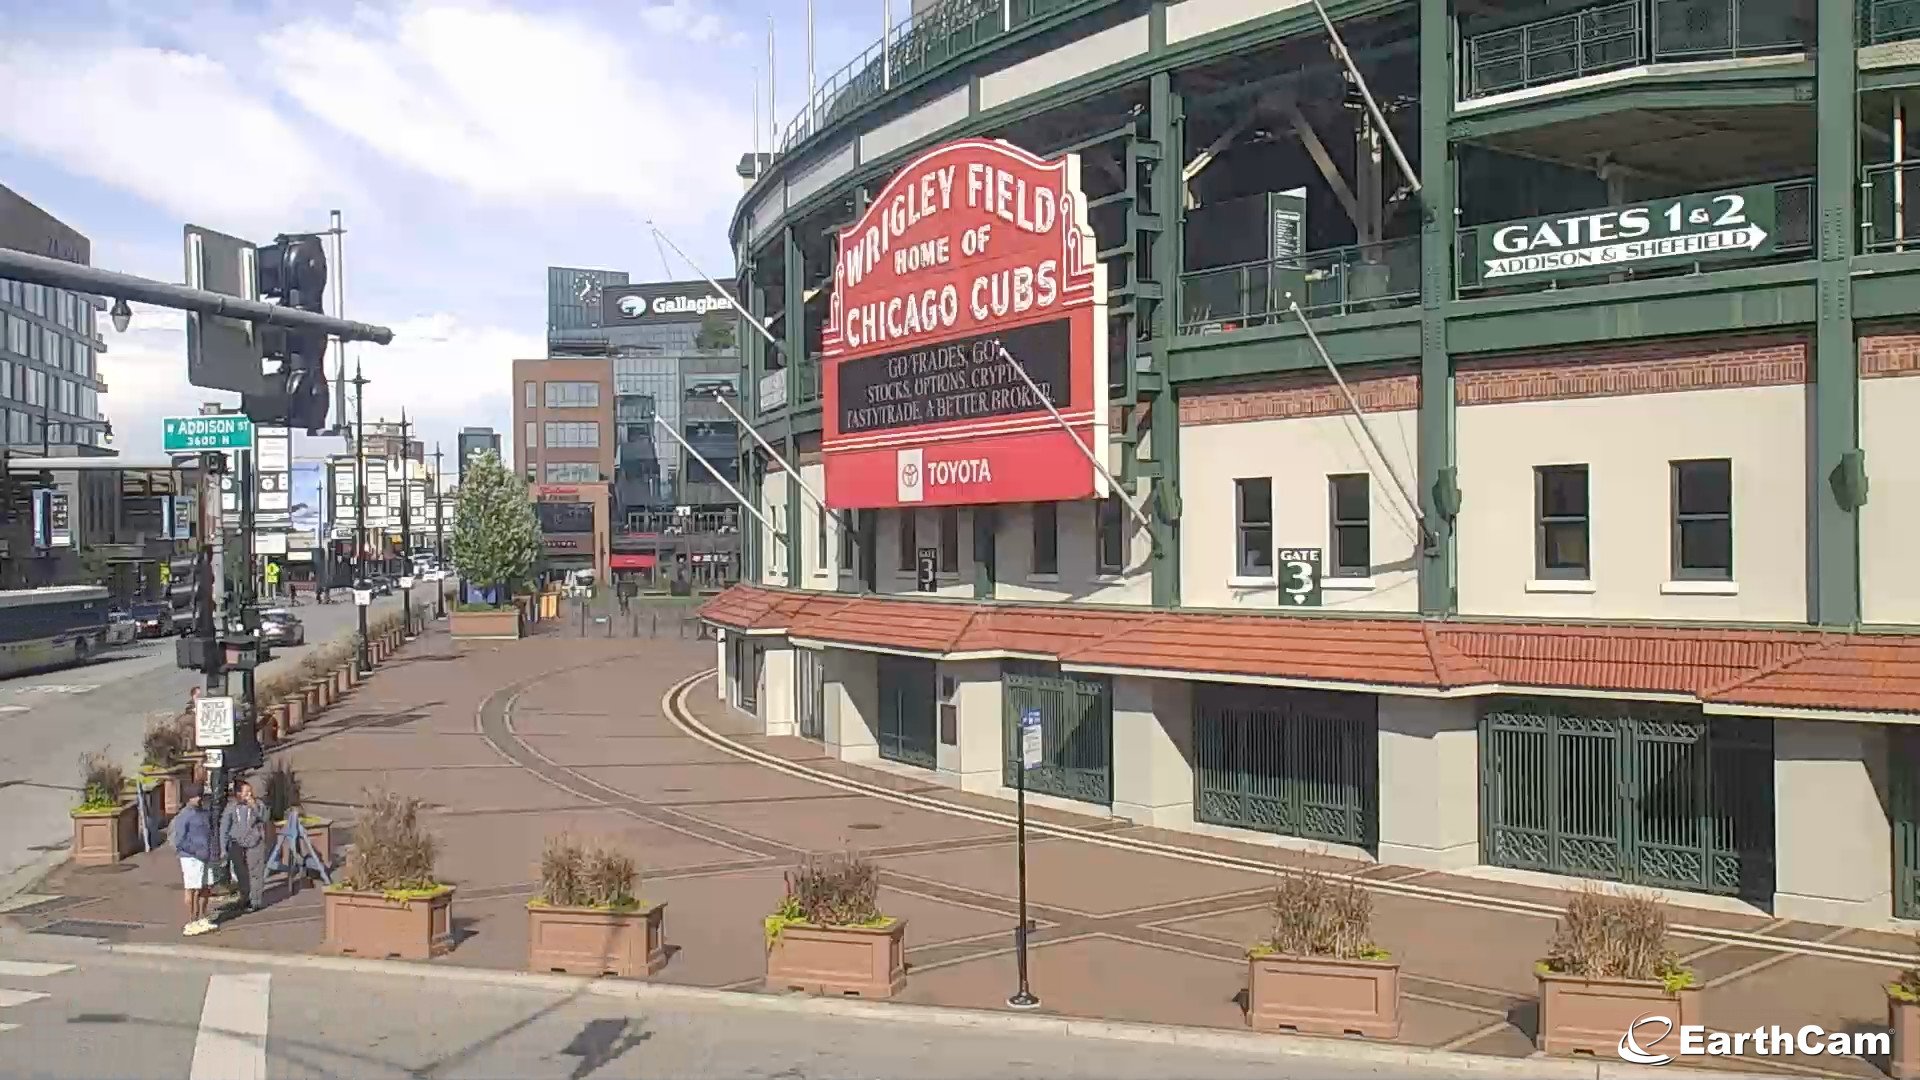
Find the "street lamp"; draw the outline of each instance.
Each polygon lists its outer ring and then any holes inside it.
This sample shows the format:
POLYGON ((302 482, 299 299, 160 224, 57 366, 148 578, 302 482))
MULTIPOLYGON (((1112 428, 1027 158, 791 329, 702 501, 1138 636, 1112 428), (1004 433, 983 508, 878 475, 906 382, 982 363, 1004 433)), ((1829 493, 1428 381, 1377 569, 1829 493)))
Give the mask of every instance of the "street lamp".
POLYGON ((124 298, 116 298, 110 312, 110 319, 116 332, 125 333, 130 325, 131 311, 129 306, 124 298))
MULTIPOLYGON (((445 498, 442 468, 442 451, 437 441, 434 455, 435 467, 433 475, 435 527, 435 571, 444 575, 445 554, 444 545, 444 522, 445 498)), ((444 604, 444 577, 435 584, 436 608, 436 619, 444 619, 446 615, 444 604)))
MULTIPOLYGON (((358 594, 372 587, 365 574, 366 529, 365 520, 366 468, 364 448, 364 386, 368 383, 360 367, 356 364, 355 377, 351 381, 355 388, 355 431, 354 438, 356 465, 356 531, 354 561, 354 591, 358 594)), ((358 623, 358 663, 360 676, 370 675, 372 671, 368 653, 367 605, 358 602, 360 597, 355 595, 358 623)))
POLYGON ((410 490, 411 486, 410 467, 409 421, 403 408, 400 424, 401 516, 403 623, 403 637, 413 638, 410 595, 414 568, 410 532, 410 490))

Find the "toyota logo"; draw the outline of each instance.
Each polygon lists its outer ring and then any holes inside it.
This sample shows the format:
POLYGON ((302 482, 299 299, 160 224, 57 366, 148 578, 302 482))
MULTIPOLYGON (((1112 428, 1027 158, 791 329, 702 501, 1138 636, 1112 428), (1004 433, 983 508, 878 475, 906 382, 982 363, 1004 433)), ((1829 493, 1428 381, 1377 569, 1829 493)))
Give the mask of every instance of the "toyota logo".
POLYGON ((911 487, 917 486, 919 481, 919 466, 909 462, 901 468, 901 481, 904 486, 911 487))

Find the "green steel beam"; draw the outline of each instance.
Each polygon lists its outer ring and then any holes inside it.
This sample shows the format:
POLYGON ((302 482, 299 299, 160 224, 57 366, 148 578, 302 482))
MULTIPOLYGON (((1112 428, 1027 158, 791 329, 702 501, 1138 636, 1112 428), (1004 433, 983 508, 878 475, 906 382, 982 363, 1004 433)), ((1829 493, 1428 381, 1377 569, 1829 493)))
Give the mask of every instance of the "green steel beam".
POLYGON ((1453 292, 1455 198, 1448 126, 1454 83, 1451 52, 1455 28, 1447 0, 1420 0, 1420 165, 1422 193, 1421 296, 1418 339, 1420 397, 1417 413, 1417 494, 1429 533, 1418 562, 1420 612, 1447 615, 1456 609, 1454 529, 1452 521, 1436 506, 1435 489, 1453 465, 1454 399, 1446 320, 1453 292))
MULTIPOLYGON (((1297 321, 1288 321, 1233 333, 1181 336, 1170 341, 1172 373, 1176 385, 1276 373, 1325 369, 1321 359, 1297 321)), ((1311 316, 1322 343, 1338 365, 1413 359, 1421 355, 1422 308, 1411 307, 1342 317, 1311 316)))
POLYGON ((972 508, 973 546, 974 562, 973 595, 976 600, 995 600, 997 593, 997 541, 998 521, 997 506, 982 505, 972 508))
MULTIPOLYGON (((799 396, 800 361, 806 354, 804 299, 805 259, 793 226, 789 224, 784 231, 783 301, 784 317, 783 331, 787 397, 781 412, 790 415, 799 396)), ((797 477, 788 477, 786 483, 787 505, 785 529, 788 539, 786 544, 787 580, 790 587, 800 587, 804 570, 803 538, 811 532, 801 528, 801 495, 797 477)), ((796 447, 791 433, 783 448, 783 454, 789 463, 795 460, 796 447)))
POLYGON ((1450 353, 1461 355, 1627 340, 1724 333, 1731 327, 1746 330, 1810 325, 1815 319, 1815 264, 1810 261, 1615 284, 1602 284, 1516 296, 1455 302, 1448 311, 1447 342, 1450 353))
POLYGON ((1818 5, 1818 41, 1832 45, 1817 50, 1817 175, 1818 310, 1815 328, 1812 380, 1814 434, 1808 487, 1812 577, 1810 621, 1823 626, 1853 626, 1859 621, 1858 512, 1840 502, 1830 478, 1837 477, 1858 445, 1858 370, 1851 301, 1851 276, 1858 167, 1855 13, 1853 4, 1829 2, 1818 5))
MULTIPOLYGON (((1162 155, 1153 168, 1150 197, 1163 228, 1151 251, 1152 274, 1171 296, 1153 305, 1148 356, 1154 372, 1168 373, 1171 357, 1169 345, 1175 328, 1184 221, 1183 185, 1178 182, 1184 162, 1183 101, 1165 72, 1154 75, 1149 84, 1150 132, 1162 155)), ((1152 458, 1159 474, 1150 481, 1152 520, 1151 588, 1153 605, 1166 608, 1178 607, 1181 599, 1179 514, 1166 511, 1177 503, 1180 477, 1177 394, 1167 387, 1151 399, 1149 417, 1152 458)), ((1141 389, 1140 381, 1130 378, 1131 385, 1141 389)), ((1128 452, 1137 453, 1137 441, 1128 452)))
POLYGON ((1455 139, 1472 138, 1594 119, 1630 111, 1710 108, 1725 109, 1803 104, 1813 100, 1814 76, 1812 63, 1797 63, 1763 70, 1740 69, 1738 82, 1714 83, 1710 72, 1652 78, 1629 85, 1590 89, 1542 103, 1537 97, 1471 113, 1451 121, 1450 130, 1455 139))

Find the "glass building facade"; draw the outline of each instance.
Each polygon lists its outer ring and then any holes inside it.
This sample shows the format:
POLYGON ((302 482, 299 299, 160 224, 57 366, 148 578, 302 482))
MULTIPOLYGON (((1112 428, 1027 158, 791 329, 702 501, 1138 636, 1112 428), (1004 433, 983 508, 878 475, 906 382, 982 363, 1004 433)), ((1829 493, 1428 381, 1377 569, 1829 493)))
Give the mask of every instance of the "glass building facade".
MULTIPOLYGON (((99 401, 107 389, 98 372, 98 356, 106 347, 97 330, 96 297, 40 285, 0 279, 0 444, 16 454, 108 454, 108 432, 99 401)), ((90 262, 90 242, 84 237, 11 190, 0 185, 0 245, 84 265, 90 262)))

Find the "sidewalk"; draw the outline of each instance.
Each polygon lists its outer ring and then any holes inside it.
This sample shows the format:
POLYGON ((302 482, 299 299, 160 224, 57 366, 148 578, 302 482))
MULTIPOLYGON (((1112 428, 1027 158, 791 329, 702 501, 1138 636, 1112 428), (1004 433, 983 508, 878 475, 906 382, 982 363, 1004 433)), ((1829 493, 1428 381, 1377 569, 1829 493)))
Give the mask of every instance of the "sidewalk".
MULTIPOLYGON (((282 750, 302 776, 308 810, 344 820, 363 791, 383 784, 428 802, 428 824, 442 842, 441 876, 459 887, 453 914, 459 947, 439 964, 520 969, 525 964, 526 914, 545 836, 561 831, 615 837, 643 862, 645 898, 668 903, 667 937, 678 949, 659 980, 757 991, 764 975, 763 917, 780 899, 783 871, 808 851, 862 850, 883 868, 883 908, 908 920, 909 1001, 999 1010, 1014 987, 1015 860, 1007 804, 824 758, 816 743, 750 735, 753 722, 718 703, 710 676, 685 695, 693 719, 736 745, 692 737, 661 708, 667 689, 713 662, 711 642, 543 634, 521 642, 456 645, 435 628, 282 750)), ((1283 861, 1356 871, 1375 886, 1375 937, 1405 964, 1404 1043, 1506 1056, 1530 1055, 1535 1017, 1533 963, 1544 951, 1560 894, 1485 878, 1312 859, 1258 846, 1132 826, 1115 819, 1031 809, 1034 823, 1084 834, 1029 838, 1030 910, 1037 923, 1030 978, 1047 1011, 1072 1016, 1243 1029, 1244 949, 1266 929, 1267 868, 1283 861)), ((1704 985, 1705 1023, 1723 1030, 1816 1023, 1830 1030, 1879 1029, 1886 1021, 1883 985, 1912 946, 1897 936, 1675 906, 1676 942, 1704 985)), ((179 942, 177 872, 170 852, 158 851, 113 868, 62 868, 35 890, 61 897, 12 916, 30 929, 136 941, 179 942)), ((309 953, 321 946, 320 895, 311 889, 289 898, 276 884, 268 909, 194 943, 309 953)), ((1882 1076, 1874 1062, 1830 1058, 1752 1058, 1729 1063, 1744 1070, 1784 1069, 1798 1075, 1882 1076)))

